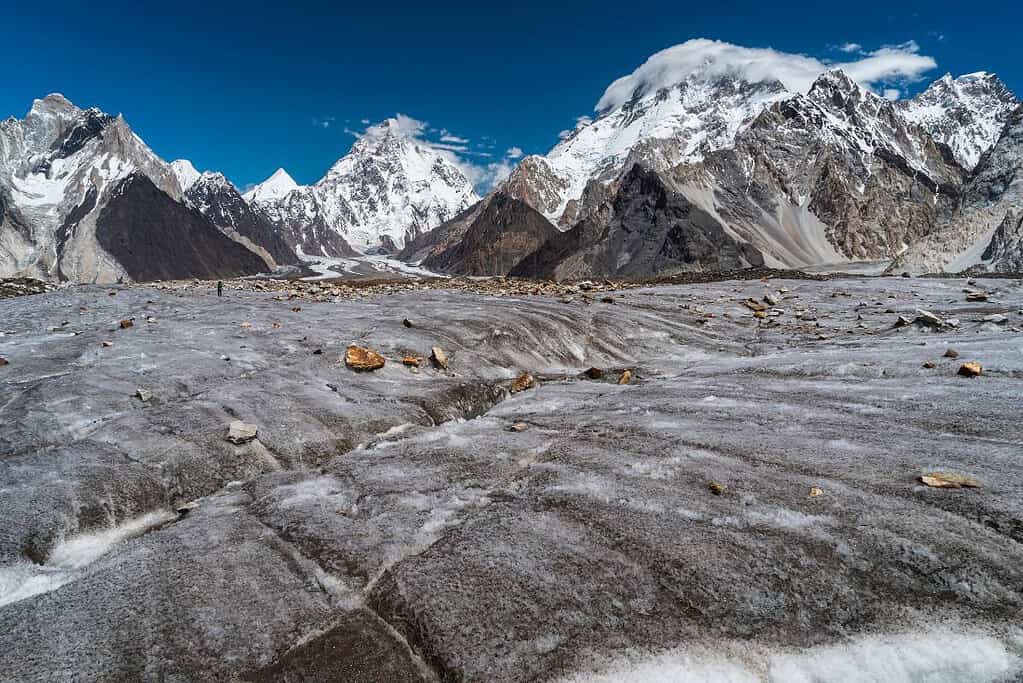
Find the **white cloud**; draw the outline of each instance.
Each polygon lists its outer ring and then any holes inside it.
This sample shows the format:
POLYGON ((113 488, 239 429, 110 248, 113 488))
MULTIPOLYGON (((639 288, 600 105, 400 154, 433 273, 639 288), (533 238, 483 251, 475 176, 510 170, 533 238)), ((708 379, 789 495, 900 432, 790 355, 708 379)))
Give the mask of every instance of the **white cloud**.
POLYGON ((335 123, 336 119, 335 117, 313 117, 312 120, 313 125, 319 127, 326 129, 331 127, 335 123))
POLYGON ((901 90, 894 88, 887 88, 883 90, 882 96, 886 99, 893 101, 895 101, 899 99, 901 95, 901 90))
POLYGON ((750 48, 708 39, 694 39, 656 53, 632 73, 616 80, 609 86, 595 108, 599 111, 615 108, 627 102, 636 91, 651 92, 673 85, 694 73, 706 77, 737 76, 753 82, 777 80, 790 90, 806 92, 821 73, 831 69, 841 69, 862 85, 872 88, 876 85, 917 80, 926 72, 936 67, 936 61, 931 57, 919 54, 919 46, 913 41, 865 53, 859 59, 828 64, 814 57, 778 51, 770 48, 750 48))
POLYGON ((506 155, 507 159, 517 159, 523 157, 523 151, 520 147, 514 146, 507 150, 506 155))
POLYGON ((440 139, 442 142, 462 144, 465 144, 469 142, 469 139, 450 134, 445 132, 440 139))
POLYGON ((861 52, 863 49, 863 45, 856 43, 850 42, 839 46, 838 45, 838 49, 843 52, 848 53, 861 52))

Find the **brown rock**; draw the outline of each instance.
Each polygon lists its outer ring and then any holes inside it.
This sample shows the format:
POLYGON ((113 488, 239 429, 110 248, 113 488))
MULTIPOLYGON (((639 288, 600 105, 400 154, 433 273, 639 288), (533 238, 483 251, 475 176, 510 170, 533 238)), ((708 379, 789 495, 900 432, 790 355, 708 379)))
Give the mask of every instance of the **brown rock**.
POLYGON ((5 358, 1 356, 0 357, 0 367, 6 366, 9 365, 9 361, 5 358))
POLYGON ((744 301, 743 303, 746 307, 755 312, 765 311, 767 308, 767 306, 751 298, 744 301))
POLYGON ((976 362, 965 362, 959 369, 958 374, 963 376, 972 377, 980 376, 983 372, 982 364, 976 362))
POLYGON ((403 365, 411 367, 419 367, 421 360, 419 357, 412 355, 407 355, 403 357, 403 365))
POLYGON ((922 367, 926 369, 933 369, 936 367, 936 363, 932 361, 927 361, 923 363, 922 367))
POLYGON ((440 369, 447 369, 449 365, 449 360, 444 351, 439 347, 435 346, 431 348, 431 354, 430 359, 434 366, 440 369))
POLYGON ((939 488, 977 488, 982 486, 981 482, 974 478, 964 475, 946 472, 931 472, 923 474, 919 478, 920 482, 930 487, 939 488))
POLYGON ((809 497, 820 497, 824 495, 824 489, 817 487, 811 487, 809 491, 809 497))
POLYGON ((244 422, 236 419, 229 424, 229 430, 226 439, 230 442, 237 445, 246 443, 256 439, 258 432, 258 426, 244 422))
POLYGON ((620 385, 625 385, 630 383, 632 378, 632 371, 627 369, 618 377, 617 383, 620 385))
POLYGON ((113 343, 109 341, 103 341, 101 345, 108 348, 113 346, 113 343))
POLYGON ((405 318, 404 320, 403 318, 403 326, 407 328, 412 328, 413 324, 409 319, 405 318))
POLYGON ((347 348, 345 356, 345 363, 350 369, 358 371, 373 371, 384 367, 385 363, 385 359, 378 353, 370 349, 353 345, 347 348))
POLYGON ((508 427, 508 431, 515 432, 522 432, 528 429, 529 425, 524 422, 516 422, 508 427))
POLYGON ((726 491, 726 486, 718 482, 713 481, 708 484, 708 488, 712 494, 720 496, 726 491))
POLYGON ((585 376, 593 380, 597 380, 603 378, 604 374, 603 370, 595 367, 591 367, 584 372, 585 376))
POLYGON ((952 348, 948 348, 943 355, 947 358, 951 358, 953 359, 958 358, 958 352, 952 348))
POLYGON ((133 327, 134 324, 133 319, 124 319, 120 321, 119 325, 121 329, 127 329, 133 327))
POLYGON ((753 315, 754 317, 759 319, 763 319, 767 317, 767 313, 765 311, 759 310, 761 311, 754 311, 753 315))
POLYGON ((967 302, 985 302, 988 300, 989 296, 987 292, 978 291, 976 292, 968 292, 965 297, 967 302))
POLYGON ((511 393, 518 393, 535 387, 536 383, 535 379, 530 373, 523 373, 514 380, 511 385, 511 393))

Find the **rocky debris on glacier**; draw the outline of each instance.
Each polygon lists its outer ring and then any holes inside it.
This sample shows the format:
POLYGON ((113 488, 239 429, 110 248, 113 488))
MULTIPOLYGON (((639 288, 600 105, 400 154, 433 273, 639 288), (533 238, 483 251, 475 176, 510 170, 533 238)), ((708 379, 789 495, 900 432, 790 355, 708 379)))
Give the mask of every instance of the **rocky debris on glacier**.
POLYGON ((0 278, 0 299, 36 294, 52 291, 57 288, 56 285, 41 280, 30 278, 0 278))
POLYGON ((238 420, 234 420, 229 424, 228 431, 226 438, 228 441, 236 445, 244 444, 256 439, 258 434, 258 426, 238 420))
POLYGON ((920 476, 919 479, 922 483, 930 487, 937 488, 979 488, 983 485, 978 481, 970 476, 955 473, 943 472, 930 472, 920 476))
POLYGON ((383 356, 371 349, 355 345, 351 345, 346 349, 345 356, 345 364, 350 368, 357 371, 371 371, 380 369, 384 367, 386 362, 383 356))
POLYGON ((938 625, 982 640, 941 640, 942 660, 893 651, 911 674, 1008 681, 1021 674, 1017 616, 1023 607, 1023 431, 1018 419, 1021 367, 1018 328, 975 321, 975 317, 1023 309, 1020 281, 990 280, 991 301, 965 303, 960 279, 769 279, 622 287, 614 307, 562 301, 561 284, 540 295, 492 282, 494 294, 430 287, 327 300, 299 308, 277 289, 236 289, 219 299, 211 285, 82 287, 0 301, 3 353, 11 362, 0 378, 0 502, 6 520, 0 538, 0 670, 14 680, 92 679, 275 680, 552 680, 584 674, 623 659, 696 648, 758 672, 751 680, 791 680, 805 669, 771 669, 777 656, 817 661, 872 638, 919 643, 938 625), (351 373, 329 353, 354 340, 390 359, 441 345, 454 361, 449 372, 390 363, 372 373, 351 373), (935 373, 920 366, 954 345, 964 357, 984 360, 984 381, 961 379, 951 358, 935 373), (756 322, 742 302, 784 288, 786 314, 756 322), (914 316, 919 307, 960 326, 891 328, 892 315, 914 316), (935 473, 959 474, 984 483, 982 488, 930 487, 918 478, 935 473), (258 426, 258 437, 239 447, 223 436, 235 419, 258 426), (118 320, 157 318, 101 347, 118 320), (507 386, 525 367, 540 385, 512 396, 507 386), (643 379, 623 387, 614 382, 625 367, 643 379), (140 384, 160 398, 143 404, 131 395, 140 384), (606 383, 581 378, 587 368, 605 368, 606 383), (708 481, 725 485, 724 495, 711 495, 708 481))

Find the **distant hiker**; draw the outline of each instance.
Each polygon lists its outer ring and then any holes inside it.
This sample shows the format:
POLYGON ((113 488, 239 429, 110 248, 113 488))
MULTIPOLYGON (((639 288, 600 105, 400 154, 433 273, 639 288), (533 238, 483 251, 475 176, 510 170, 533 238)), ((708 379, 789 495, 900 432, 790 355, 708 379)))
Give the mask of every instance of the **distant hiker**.
POLYGON ((218 297, 221 297, 223 292, 223 281, 218 281, 217 286, 217 293, 218 297))

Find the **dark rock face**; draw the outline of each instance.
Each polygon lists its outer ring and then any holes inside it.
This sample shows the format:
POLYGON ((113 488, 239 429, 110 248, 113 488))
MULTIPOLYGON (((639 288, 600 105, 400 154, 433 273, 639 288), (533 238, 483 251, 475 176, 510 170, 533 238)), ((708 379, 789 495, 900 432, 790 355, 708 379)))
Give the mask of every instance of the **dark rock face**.
POLYGON ((522 260, 512 271, 513 275, 536 277, 638 277, 689 270, 731 270, 763 265, 763 257, 751 246, 737 241, 728 235, 716 219, 667 186, 662 176, 636 165, 621 182, 608 211, 595 213, 565 233, 555 235, 536 252, 522 260))
POLYGON ((448 250, 454 248, 467 232, 469 228, 490 203, 491 195, 464 210, 451 219, 409 241, 406 245, 398 254, 398 258, 411 262, 419 263, 430 257, 436 257, 448 250))
POLYGON ((927 133, 904 119, 893 104, 865 91, 839 71, 822 75, 806 95, 797 95, 768 107, 737 138, 735 148, 709 154, 704 164, 718 181, 719 213, 737 229, 769 226, 768 217, 805 208, 822 226, 823 236, 841 259, 889 259, 933 230, 942 215, 948 215, 955 207, 964 175, 963 169, 949 159, 927 133))
POLYGON ((188 188, 185 197, 215 224, 223 230, 230 230, 250 240, 267 251, 277 265, 297 264, 299 260, 294 251, 266 218, 254 212, 230 182, 222 174, 205 174, 188 188))
POLYGON ((53 158, 58 159, 68 158, 83 148, 89 140, 101 134, 104 128, 116 119, 116 118, 97 109, 85 110, 83 119, 62 138, 57 140, 54 144, 56 153, 53 158))
POLYGON ((987 270, 1004 273, 1023 273, 1023 212, 1009 212, 999 226, 981 257, 988 264, 987 270))
POLYGON ((215 278, 257 274, 268 270, 265 262, 258 255, 226 236, 200 212, 177 202, 156 187, 146 176, 136 174, 126 178, 96 220, 96 237, 101 247, 122 265, 129 276, 138 281, 190 278, 215 278))
POLYGON ((468 225, 460 241, 454 246, 428 258, 422 263, 425 267, 441 271, 469 275, 506 275, 526 256, 534 252, 558 233, 557 229, 539 212, 525 202, 498 191, 489 200, 483 209, 468 225))
POLYGON ((1016 239, 1019 211, 1023 204, 1023 104, 1009 116, 996 145, 981 156, 972 176, 962 190, 960 200, 954 211, 947 215, 937 230, 915 243, 893 265, 892 269, 909 268, 925 271, 960 270, 966 268, 999 272, 1017 272, 1016 266, 1023 258, 1019 243, 1016 239))

